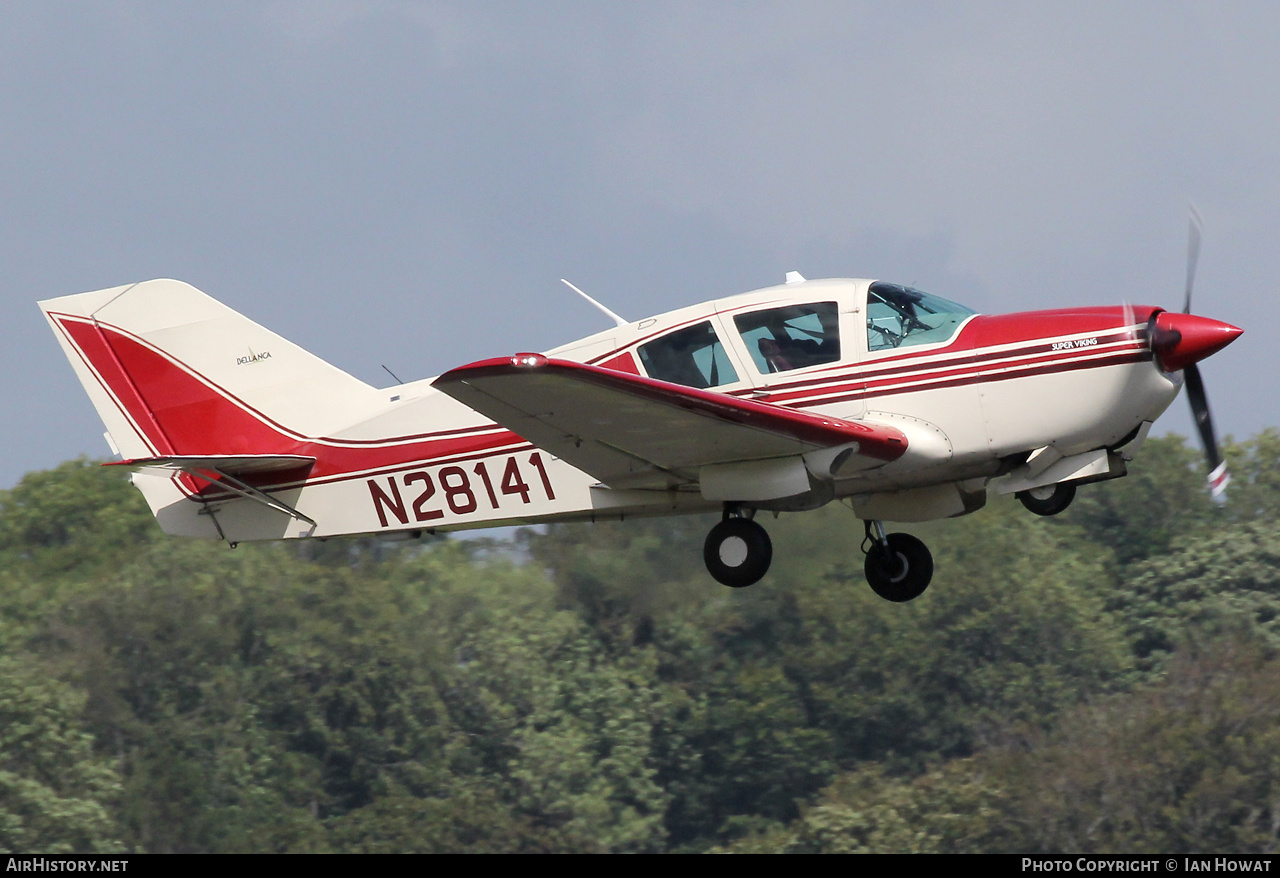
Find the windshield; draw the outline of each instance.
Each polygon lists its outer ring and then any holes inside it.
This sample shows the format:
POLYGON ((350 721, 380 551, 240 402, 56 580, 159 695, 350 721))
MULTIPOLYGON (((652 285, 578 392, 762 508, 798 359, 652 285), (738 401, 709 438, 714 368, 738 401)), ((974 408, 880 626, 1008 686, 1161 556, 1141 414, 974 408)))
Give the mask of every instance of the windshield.
POLYGON ((869 286, 867 310, 868 349, 873 352, 902 346, 944 342, 952 337, 960 323, 977 312, 963 306, 916 289, 896 284, 877 282, 869 286))

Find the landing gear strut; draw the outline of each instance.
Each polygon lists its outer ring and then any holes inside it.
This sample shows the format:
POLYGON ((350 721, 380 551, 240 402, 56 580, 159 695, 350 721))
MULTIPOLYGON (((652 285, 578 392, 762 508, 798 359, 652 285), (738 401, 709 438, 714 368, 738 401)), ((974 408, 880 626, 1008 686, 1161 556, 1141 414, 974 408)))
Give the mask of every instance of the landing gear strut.
POLYGON ((913 600, 926 590, 932 578, 933 562, 931 554, 924 543, 912 535, 903 533, 885 534, 881 521, 866 521, 866 539, 870 544, 866 551, 864 570, 868 583, 877 595, 889 601, 902 602, 913 600))
POLYGON ((1053 516, 1063 511, 1071 504, 1076 492, 1076 487, 1074 483, 1062 482, 1015 493, 1015 495, 1027 510, 1041 516, 1053 516))
POLYGON ((748 517, 744 517, 740 506, 726 503, 722 521, 713 527, 707 537, 704 547, 704 560, 709 573, 721 584, 734 588, 750 586, 760 580, 768 570, 772 559, 772 543, 764 528, 748 517))

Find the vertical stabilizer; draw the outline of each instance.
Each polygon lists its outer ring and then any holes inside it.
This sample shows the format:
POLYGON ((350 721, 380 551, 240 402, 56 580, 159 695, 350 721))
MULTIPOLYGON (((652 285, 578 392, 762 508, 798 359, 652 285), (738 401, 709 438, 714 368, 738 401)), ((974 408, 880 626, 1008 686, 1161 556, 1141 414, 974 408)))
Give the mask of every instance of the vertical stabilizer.
POLYGON ((325 435, 373 411, 379 402, 374 389, 186 284, 172 279, 152 281, 42 301, 40 306, 108 430, 111 443, 123 458, 180 455, 289 453, 299 439, 325 435))

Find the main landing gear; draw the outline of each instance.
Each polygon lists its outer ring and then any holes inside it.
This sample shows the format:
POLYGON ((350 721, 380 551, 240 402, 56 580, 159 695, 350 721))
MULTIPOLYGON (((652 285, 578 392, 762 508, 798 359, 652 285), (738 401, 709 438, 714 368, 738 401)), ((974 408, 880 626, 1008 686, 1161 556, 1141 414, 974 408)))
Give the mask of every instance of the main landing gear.
MULTIPOLYGON (((758 582, 768 570, 772 559, 772 543, 765 529, 753 520, 754 510, 741 508, 738 504, 726 503, 722 520, 710 530, 704 546, 704 561, 709 572, 719 583, 734 588, 742 588, 758 582)), ((865 559, 864 571, 872 590, 882 598, 896 602, 909 601, 921 595, 931 582, 934 560, 925 544, 914 536, 903 533, 886 534, 880 521, 866 521, 865 559)))
POLYGON ((772 543, 765 529, 753 520, 754 510, 743 511, 737 504, 726 503, 722 521, 713 527, 707 537, 704 547, 704 560, 709 573, 721 584, 734 588, 746 587, 760 580, 768 570, 772 559, 772 543))
POLYGON ((881 521, 867 521, 864 545, 871 544, 866 549, 864 572, 871 589, 880 597, 893 602, 906 602, 920 596, 930 584, 933 572, 933 559, 926 545, 916 537, 905 533, 885 534, 881 521))

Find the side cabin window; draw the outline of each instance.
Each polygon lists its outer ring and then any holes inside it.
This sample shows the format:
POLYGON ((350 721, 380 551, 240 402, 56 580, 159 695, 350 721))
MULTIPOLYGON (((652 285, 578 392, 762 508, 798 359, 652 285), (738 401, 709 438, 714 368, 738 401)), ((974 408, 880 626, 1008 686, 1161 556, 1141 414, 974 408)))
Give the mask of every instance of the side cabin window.
POLYGON ((638 352, 648 377, 701 389, 733 383, 739 380, 736 372, 710 321, 676 331, 640 346, 638 352))
POLYGON ((873 352, 906 346, 944 342, 953 336, 960 323, 976 312, 963 306, 913 288, 895 284, 876 282, 869 287, 867 305, 868 350, 873 352))
POLYGON ((840 360, 839 316, 836 302, 825 302, 775 308, 735 316, 734 321, 760 374, 784 372, 840 360))

